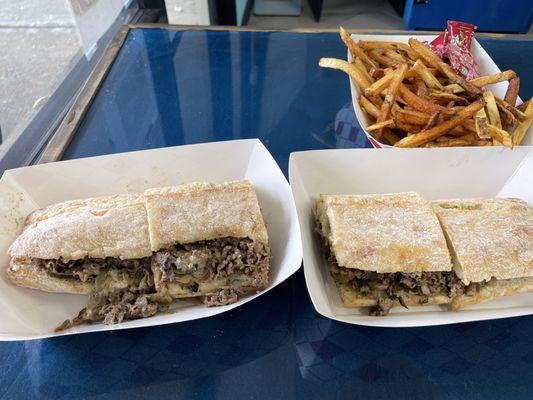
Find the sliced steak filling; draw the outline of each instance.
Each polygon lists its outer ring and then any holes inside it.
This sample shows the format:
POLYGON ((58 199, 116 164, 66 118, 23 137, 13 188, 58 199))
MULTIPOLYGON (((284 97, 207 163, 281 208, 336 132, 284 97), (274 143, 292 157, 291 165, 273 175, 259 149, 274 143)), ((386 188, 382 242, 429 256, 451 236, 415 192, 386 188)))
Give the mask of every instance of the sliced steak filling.
POLYGON ((106 324, 112 324, 119 323, 124 321, 148 317, 153 315, 170 304, 172 300, 156 292, 150 265, 150 259, 138 259, 138 268, 111 268, 101 269, 95 280, 95 285, 89 297, 86 308, 82 309, 76 318, 65 322, 56 330, 62 330, 86 322, 102 321, 106 324))
POLYGON ((215 289, 213 293, 207 293, 205 301, 207 305, 225 305, 236 301, 238 294, 251 289, 264 289, 268 284, 269 260, 268 250, 250 239, 243 239, 227 237, 219 239, 177 245, 169 249, 158 251, 152 258, 152 264, 157 286, 170 282, 177 283, 189 291, 191 296, 198 295, 199 284, 217 280, 218 281, 226 279, 228 283, 227 287, 215 289), (242 280, 242 276, 249 279, 242 280))
POLYGON ((68 261, 58 260, 51 260, 33 259, 37 263, 43 268, 47 270, 49 274, 56 277, 77 279, 83 282, 93 282, 98 275, 102 270, 110 268, 134 270, 138 269, 148 259, 134 259, 124 260, 113 258, 98 259, 88 258, 68 261))

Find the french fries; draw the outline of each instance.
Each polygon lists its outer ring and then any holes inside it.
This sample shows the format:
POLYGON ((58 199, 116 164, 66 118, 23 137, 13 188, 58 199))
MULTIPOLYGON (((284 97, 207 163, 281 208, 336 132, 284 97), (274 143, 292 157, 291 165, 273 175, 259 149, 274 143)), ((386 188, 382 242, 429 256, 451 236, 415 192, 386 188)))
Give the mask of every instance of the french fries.
POLYGON ((378 67, 377 63, 369 58, 366 54, 352 39, 349 34, 344 28, 340 27, 340 34, 341 38, 346 45, 353 56, 361 59, 361 61, 370 67, 378 67))
POLYGON ((319 61, 319 66, 329 68, 341 70, 348 74, 354 81, 361 91, 363 91, 372 84, 371 82, 359 71, 357 67, 350 63, 346 61, 338 59, 330 58, 321 58, 319 61))
POLYGON ((393 76, 387 91, 387 93, 380 111, 380 115, 378 115, 378 122, 386 120, 390 114, 390 110, 395 100, 398 90, 399 86, 401 85, 407 70, 407 64, 403 64, 392 74, 393 76))
POLYGON ((489 84, 492 84, 500 82, 507 81, 515 77, 516 77, 516 73, 510 69, 506 71, 490 75, 477 78, 470 81, 470 83, 474 85, 479 88, 481 88, 489 84))
POLYGON ((491 124, 486 124, 487 131, 494 141, 501 143, 505 146, 510 147, 514 147, 513 139, 512 138, 508 132, 495 126, 491 124))
POLYGON ((401 109, 396 114, 396 120, 407 124, 418 125, 424 125, 430 120, 430 115, 425 113, 413 110, 401 109))
POLYGON ((438 69, 441 73, 454 83, 456 83, 465 89, 465 90, 473 95, 477 95, 481 94, 480 89, 456 74, 451 67, 443 61, 425 45, 416 39, 409 39, 409 44, 414 51, 431 66, 438 69))
POLYGON ((413 38, 406 43, 370 41, 354 41, 347 31, 340 27, 340 35, 353 57, 353 62, 329 58, 320 59, 319 66, 341 70, 349 75, 359 94, 358 102, 369 118, 366 132, 380 142, 398 147, 412 147, 473 146, 502 145, 510 147, 520 144, 533 121, 533 101, 516 106, 521 79, 511 70, 467 80, 457 73, 425 44, 413 38), (503 99, 496 97, 488 85, 509 80, 508 88, 503 99))
POLYGON ((455 127, 460 125, 465 121, 470 118, 478 111, 483 108, 485 104, 484 100, 480 99, 461 110, 459 113, 448 120, 432 128, 404 138, 394 145, 398 147, 418 147, 436 139, 455 127))
POLYGON ((486 108, 488 119, 492 125, 499 129, 503 128, 502 127, 501 121, 495 98, 492 92, 488 91, 483 93, 483 97, 486 103, 486 108))
POLYGON ((375 80, 368 72, 362 61, 358 58, 356 58, 353 64, 361 73, 361 74, 365 76, 367 80, 371 83, 373 83, 375 80))
POLYGON ((383 129, 383 128, 390 127, 395 127, 395 125, 393 119, 390 119, 385 121, 376 123, 367 127, 366 130, 370 132, 383 129))
POLYGON ((379 113, 379 109, 369 100, 365 97, 360 95, 359 99, 359 103, 361 106, 368 114, 377 119, 379 113))
POLYGON ((373 83, 373 84, 366 88, 364 92, 366 96, 371 97, 381 93, 382 92, 388 87, 390 83, 394 76, 393 73, 388 73, 390 74, 385 75, 380 79, 373 83))
POLYGON ((431 102, 424 99, 416 95, 409 90, 405 85, 401 84, 399 88, 399 93, 402 99, 411 107, 415 109, 426 113, 431 115, 439 111, 446 114, 454 114, 455 111, 431 102))
POLYGON ((487 126, 488 122, 487 121, 487 117, 484 109, 480 109, 475 115, 474 122, 475 120, 475 127, 477 134, 480 139, 487 139, 491 138, 490 134, 488 133, 487 126))
POLYGON ((519 89, 520 79, 519 77, 515 77, 511 79, 510 78, 508 88, 504 98, 504 101, 511 105, 511 106, 515 106, 518 95, 519 89))
POLYGON ((442 90, 444 88, 438 80, 429 70, 423 63, 421 60, 417 60, 413 66, 412 69, 417 72, 420 77, 425 83, 429 88, 440 89, 442 90))
POLYGON ((533 102, 529 101, 527 107, 524 112, 527 116, 526 120, 520 122, 514 133, 513 141, 515 145, 519 145, 523 139, 533 120, 533 102))

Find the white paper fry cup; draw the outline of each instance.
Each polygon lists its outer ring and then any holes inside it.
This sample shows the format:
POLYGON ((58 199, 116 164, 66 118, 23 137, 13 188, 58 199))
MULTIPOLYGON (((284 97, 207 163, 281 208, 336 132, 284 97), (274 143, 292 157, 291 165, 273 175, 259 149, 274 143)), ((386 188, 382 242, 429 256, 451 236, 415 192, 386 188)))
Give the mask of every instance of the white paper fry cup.
POLYGON ((5 268, 9 262, 7 249, 20 232, 25 217, 34 210, 54 203, 67 200, 142 191, 147 188, 165 186, 195 181, 218 182, 246 179, 250 180, 256 189, 262 213, 267 225, 272 256, 269 288, 261 293, 247 295, 235 303, 227 306, 207 308, 197 302, 175 301, 170 311, 149 318, 125 322, 117 325, 92 324, 78 326, 59 334, 52 332, 60 323, 75 316, 85 306, 86 296, 66 294, 52 294, 15 286, 10 283, 3 268, 0 272, 0 340, 23 340, 67 334, 150 326, 186 321, 212 316, 233 309, 259 296, 288 278, 301 266, 302 254, 300 235, 293 197, 287 181, 272 156, 259 140, 253 139, 174 147, 88 158, 40 165, 6 171, 0 181, 0 265, 5 268))

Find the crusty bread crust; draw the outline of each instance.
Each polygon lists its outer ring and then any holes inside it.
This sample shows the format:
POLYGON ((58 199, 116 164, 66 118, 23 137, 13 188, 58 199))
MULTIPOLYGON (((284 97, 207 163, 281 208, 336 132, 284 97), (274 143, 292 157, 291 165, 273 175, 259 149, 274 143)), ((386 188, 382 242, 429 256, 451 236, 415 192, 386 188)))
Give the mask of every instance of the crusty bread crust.
POLYGON ((452 267, 450 255, 438 220, 429 203, 416 193, 400 193, 385 195, 321 195, 316 203, 316 214, 321 235, 327 238, 331 249, 341 267, 375 271, 380 273, 401 272, 450 271, 452 267))
POLYGON ((504 296, 533 291, 533 278, 529 278, 503 280, 492 280, 480 288, 475 294, 471 295, 466 294, 455 297, 449 306, 453 310, 459 310, 481 302, 504 296))
MULTIPOLYGON (((355 289, 348 283, 339 284, 339 292, 341 299, 346 307, 370 307, 378 305, 376 297, 368 294, 363 294, 355 289)), ((401 296, 404 302, 408 306, 432 305, 439 304, 447 304, 451 302, 451 298, 445 295, 438 295, 430 297, 424 297, 405 292, 398 292, 397 295, 401 296), (421 303, 421 301, 427 299, 427 303, 421 303)), ((399 302, 396 301, 396 306, 401 306, 399 302)))
POLYGON ((54 205, 35 212, 27 218, 25 227, 22 233, 14 242, 8 250, 11 257, 16 258, 61 259, 65 260, 80 259, 85 257, 98 258, 114 257, 125 259, 143 258, 151 254, 148 232, 148 221, 142 195, 118 195, 109 197, 70 201, 54 205))
POLYGON ((82 282, 76 279, 68 279, 55 277, 47 273, 47 271, 37 266, 29 260, 25 259, 15 259, 11 261, 9 268, 5 271, 11 282, 17 285, 33 289, 49 292, 58 293, 89 294, 94 284, 87 282, 82 282))
POLYGON ((249 238, 268 247, 268 237, 264 221, 261 214, 255 190, 249 181, 236 181, 219 184, 205 183, 192 183, 173 187, 150 189, 145 191, 146 208, 148 214, 150 238, 152 251, 156 251, 173 245, 177 243, 188 243, 225 237, 249 238))
POLYGON ((469 200, 455 200, 439 201, 432 203, 433 207, 437 214, 445 233, 455 266, 455 271, 465 284, 472 282, 488 281, 494 278, 501 280, 533 276, 533 212, 524 201, 516 199, 473 199, 469 200))

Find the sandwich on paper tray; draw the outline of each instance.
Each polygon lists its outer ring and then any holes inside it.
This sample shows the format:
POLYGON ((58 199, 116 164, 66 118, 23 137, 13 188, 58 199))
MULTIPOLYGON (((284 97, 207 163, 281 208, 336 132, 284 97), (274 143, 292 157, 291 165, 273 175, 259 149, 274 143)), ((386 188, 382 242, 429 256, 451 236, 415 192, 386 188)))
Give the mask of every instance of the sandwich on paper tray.
POLYGON ((23 231, 8 250, 11 260, 7 275, 14 284, 48 292, 85 294, 89 295, 86 307, 71 320, 64 322, 58 329, 65 329, 85 322, 102 321, 107 324, 119 323, 126 320, 149 317, 167 308, 174 299, 199 298, 206 306, 230 305, 247 292, 261 291, 268 286, 270 259, 267 233, 254 188, 247 180, 220 184, 194 183, 173 187, 150 189, 141 194, 131 194, 62 202, 34 212, 27 217, 23 231))

